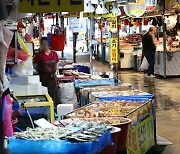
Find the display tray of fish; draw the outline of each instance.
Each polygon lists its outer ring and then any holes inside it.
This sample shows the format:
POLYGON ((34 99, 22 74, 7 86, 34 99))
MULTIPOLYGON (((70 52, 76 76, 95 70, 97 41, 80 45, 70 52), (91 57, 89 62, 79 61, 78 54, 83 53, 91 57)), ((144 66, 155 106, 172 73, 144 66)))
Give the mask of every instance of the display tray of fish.
POLYGON ((85 96, 87 96, 93 92, 96 92, 109 91, 107 92, 112 91, 125 91, 126 90, 127 91, 132 90, 131 86, 123 85, 122 83, 122 85, 117 87, 115 86, 100 86, 96 87, 84 88, 80 90, 80 93, 85 96))
POLYGON ((65 116, 67 118, 71 118, 75 117, 80 118, 84 118, 101 117, 113 117, 124 116, 128 115, 128 114, 142 106, 145 102, 127 101, 119 101, 115 100, 113 101, 95 102, 86 106, 73 111, 65 116))
POLYGON ((86 120, 75 120, 70 123, 67 123, 65 127, 50 128, 46 128, 46 129, 38 127, 34 129, 30 128, 27 128, 27 130, 22 132, 15 132, 13 137, 18 139, 31 140, 65 140, 75 142, 83 142, 98 141, 99 137, 103 136, 109 129, 110 131, 110 129, 104 122, 98 121, 95 122, 86 120))
POLYGON ((91 93, 92 97, 91 95, 92 98, 97 97, 95 98, 99 97, 103 97, 116 96, 126 96, 141 95, 145 95, 149 94, 142 91, 136 90, 129 90, 127 91, 108 91, 94 92, 91 93))

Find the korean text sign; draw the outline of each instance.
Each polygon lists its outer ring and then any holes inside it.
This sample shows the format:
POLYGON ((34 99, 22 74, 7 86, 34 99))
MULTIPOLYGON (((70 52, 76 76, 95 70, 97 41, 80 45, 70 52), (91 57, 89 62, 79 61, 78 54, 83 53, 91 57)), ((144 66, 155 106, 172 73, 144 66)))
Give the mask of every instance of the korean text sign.
POLYGON ((110 62, 113 63, 118 63, 118 38, 111 38, 110 45, 110 62))
POLYGON ((19 12, 24 13, 28 12, 37 13, 42 13, 59 12, 79 12, 84 11, 84 0, 19 0, 18 3, 19 8, 19 12))

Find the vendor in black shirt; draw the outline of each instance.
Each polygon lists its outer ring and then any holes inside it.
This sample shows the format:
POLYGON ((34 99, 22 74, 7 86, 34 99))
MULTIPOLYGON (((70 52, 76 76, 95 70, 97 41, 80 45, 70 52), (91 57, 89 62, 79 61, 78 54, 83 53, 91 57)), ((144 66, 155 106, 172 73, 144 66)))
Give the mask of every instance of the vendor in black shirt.
POLYGON ((147 77, 152 77, 154 73, 154 69, 155 59, 156 46, 154 40, 154 34, 156 31, 155 27, 150 27, 149 31, 145 34, 142 37, 142 38, 143 54, 146 58, 149 64, 149 66, 147 72, 147 77))

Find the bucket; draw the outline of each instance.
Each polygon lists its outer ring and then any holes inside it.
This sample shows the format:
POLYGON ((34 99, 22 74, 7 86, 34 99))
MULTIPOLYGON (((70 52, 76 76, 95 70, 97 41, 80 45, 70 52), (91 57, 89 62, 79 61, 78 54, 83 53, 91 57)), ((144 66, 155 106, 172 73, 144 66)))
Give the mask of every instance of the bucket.
POLYGON ((13 132, 15 132, 16 125, 18 121, 18 118, 16 117, 12 117, 11 122, 12 122, 13 132))
POLYGON ((114 144, 114 145, 106 147, 100 154, 116 154, 116 150, 117 146, 118 136, 121 130, 121 129, 117 127, 113 127, 116 129, 112 131, 111 130, 112 140, 114 144))
POLYGON ((112 125, 119 128, 121 129, 121 130, 118 135, 117 145, 116 150, 117 152, 122 151, 126 149, 127 138, 128 128, 129 124, 133 121, 132 120, 125 118, 120 119, 122 120, 126 120, 128 121, 123 123, 112 125))

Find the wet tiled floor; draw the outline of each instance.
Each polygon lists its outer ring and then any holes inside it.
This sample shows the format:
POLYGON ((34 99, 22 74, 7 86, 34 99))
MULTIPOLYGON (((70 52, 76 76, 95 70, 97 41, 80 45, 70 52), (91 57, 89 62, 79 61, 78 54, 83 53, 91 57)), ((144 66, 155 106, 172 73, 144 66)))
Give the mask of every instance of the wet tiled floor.
MULTIPOLYGON (((120 80, 124 83, 128 83, 132 84, 134 88, 137 88, 150 93, 155 94, 156 111, 157 119, 157 134, 168 140, 174 144, 170 146, 167 146, 165 150, 164 149, 163 154, 180 154, 180 79, 179 77, 175 78, 169 78, 165 79, 161 78, 154 78, 150 79, 144 78, 143 73, 132 71, 134 70, 128 70, 124 71, 119 71, 119 76, 120 80)), ((98 74, 101 72, 105 72, 108 74, 112 74, 112 72, 108 64, 102 64, 101 62, 97 61, 93 61, 93 70, 94 74, 98 74)), ((77 62, 90 65, 89 64, 89 56, 87 55, 79 55, 77 58, 77 62)))
MULTIPOLYGON (((136 88, 140 89, 149 93, 155 94, 156 111, 157 119, 157 134, 168 140, 173 143, 173 145, 168 147, 164 150, 163 154, 180 154, 180 101, 180 78, 170 78, 166 79, 156 78, 150 79, 144 78, 143 74, 139 72, 136 72, 132 70, 127 70, 125 71, 120 71, 119 76, 120 80, 124 83, 128 83, 132 84, 134 88, 136 88)), ((109 69, 109 65, 105 65, 100 63, 101 62, 94 62, 94 72, 104 72, 111 73, 111 70, 109 69)))

